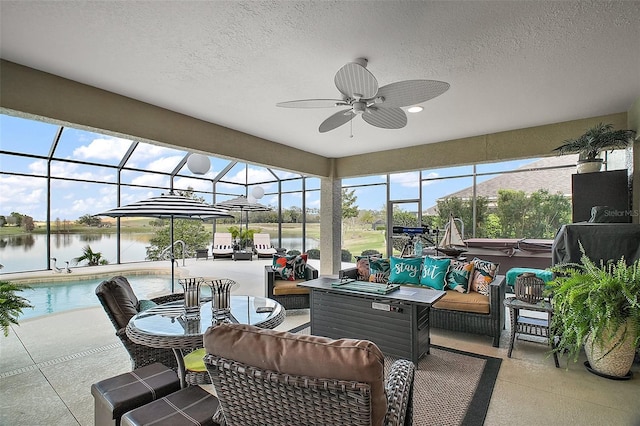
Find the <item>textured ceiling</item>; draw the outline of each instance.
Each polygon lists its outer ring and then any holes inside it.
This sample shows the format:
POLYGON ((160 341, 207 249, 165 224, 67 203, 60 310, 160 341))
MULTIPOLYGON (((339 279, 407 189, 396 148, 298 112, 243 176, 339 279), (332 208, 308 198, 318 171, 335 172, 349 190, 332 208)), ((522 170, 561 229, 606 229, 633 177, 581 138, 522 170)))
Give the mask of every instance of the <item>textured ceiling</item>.
POLYGON ((138 1, 134 2, 4 1, 0 1, 0 54, 2 58, 247 133, 329 157, 338 157, 477 135, 626 111, 640 95, 640 2, 544 1, 422 1, 248 1, 138 1), (380 86, 405 79, 435 79, 452 84, 448 92, 423 104, 424 112, 409 115, 407 127, 399 130, 377 129, 357 117, 353 122, 353 138, 349 124, 320 135, 318 125, 338 109, 291 109, 275 107, 276 102, 310 98, 338 98, 333 79, 338 68, 358 57, 365 57, 380 86))

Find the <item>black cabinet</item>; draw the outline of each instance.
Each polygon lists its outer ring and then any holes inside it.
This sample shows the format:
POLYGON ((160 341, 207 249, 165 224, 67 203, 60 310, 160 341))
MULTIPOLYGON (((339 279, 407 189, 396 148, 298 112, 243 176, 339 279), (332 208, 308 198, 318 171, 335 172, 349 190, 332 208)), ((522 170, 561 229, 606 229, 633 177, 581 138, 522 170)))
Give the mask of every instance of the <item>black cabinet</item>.
POLYGON ((631 210, 629 181, 627 169, 610 171, 579 174, 572 174, 572 201, 573 223, 590 220, 592 206, 606 206, 610 208, 606 211, 608 222, 631 222, 630 208, 631 210))

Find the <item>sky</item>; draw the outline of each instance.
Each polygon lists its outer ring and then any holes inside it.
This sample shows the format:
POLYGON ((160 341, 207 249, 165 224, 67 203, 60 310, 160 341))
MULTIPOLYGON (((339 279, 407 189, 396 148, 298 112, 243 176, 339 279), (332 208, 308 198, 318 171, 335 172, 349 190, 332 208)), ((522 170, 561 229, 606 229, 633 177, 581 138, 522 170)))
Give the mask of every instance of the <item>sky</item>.
MULTIPOLYGON (((46 220, 47 184, 46 176, 47 168, 51 168, 51 191, 52 219, 74 220, 86 214, 93 215, 117 206, 116 186, 117 176, 115 169, 60 161, 55 159, 66 159, 117 166, 132 144, 132 140, 65 127, 49 166, 46 159, 15 156, 9 153, 22 153, 48 157, 59 126, 52 124, 0 114, 0 170, 0 215, 8 215, 13 212, 29 215, 37 221, 46 220), (29 176, 9 175, 5 172, 24 174, 29 176), (68 179, 80 179, 84 182, 76 182, 68 179)), ((390 193, 393 200, 418 199, 422 190, 424 209, 435 205, 435 199, 472 185, 471 177, 420 182, 420 171, 390 175, 390 193)), ((258 202, 277 207, 277 183, 269 170, 263 167, 238 163, 223 177, 226 182, 217 185, 217 191, 230 194, 216 198, 218 202, 245 193, 243 184, 248 183, 250 195, 254 183, 261 182, 266 195, 258 202)), ((151 171, 172 172, 188 151, 140 142, 127 162, 125 167, 151 171)), ((386 175, 343 180, 343 186, 362 185, 374 185, 355 188, 359 209, 381 210, 386 199, 386 189, 384 185, 374 186, 386 182, 386 175)), ((137 185, 169 187, 169 176, 126 169, 121 176, 121 182, 137 185)), ((197 191, 212 191, 211 182, 195 179, 185 164, 174 181, 174 189, 184 189, 191 187, 197 191)), ((134 188, 122 186, 121 205, 158 195, 165 191, 149 188, 134 188)), ((478 166, 478 172, 496 172, 514 169, 537 159, 529 159, 478 166)), ((472 173, 472 166, 423 171, 424 178, 447 177, 472 173)), ((320 192, 308 190, 320 189, 320 179, 307 179, 307 208, 320 208, 320 192)), ((230 164, 229 160, 210 156, 211 167, 205 177, 215 177, 230 164)), ((302 206, 301 193, 283 194, 283 207, 302 206)), ((303 183, 299 180, 283 181, 283 192, 300 191, 303 183)), ((301 176, 287 171, 273 170, 280 179, 289 179, 301 176)), ((211 194, 203 194, 205 201, 212 202, 211 194)), ((479 177, 479 182, 491 177, 479 177)))

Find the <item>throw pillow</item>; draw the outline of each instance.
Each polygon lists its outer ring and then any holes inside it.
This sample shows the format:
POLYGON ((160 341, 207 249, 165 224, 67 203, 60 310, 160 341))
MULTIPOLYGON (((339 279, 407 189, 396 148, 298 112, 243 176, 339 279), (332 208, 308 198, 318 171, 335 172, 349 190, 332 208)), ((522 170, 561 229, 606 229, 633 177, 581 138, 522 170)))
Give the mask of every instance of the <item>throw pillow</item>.
POLYGON ((445 287, 445 280, 452 259, 439 259, 429 256, 424 258, 419 284, 430 287, 437 290, 443 290, 445 287))
POLYGON ((272 266, 276 273, 280 275, 280 279, 287 280, 306 279, 306 266, 308 255, 305 253, 298 255, 273 255, 273 262, 272 266))
POLYGON ((477 258, 472 259, 474 270, 472 278, 470 282, 469 291, 475 291, 484 295, 489 295, 489 285, 496 276, 499 265, 494 263, 477 258))
POLYGON ((388 281, 390 273, 390 260, 388 259, 370 258, 369 263, 370 271, 369 282, 382 283, 386 284, 388 281))
POLYGON ((275 255, 273 257, 273 267, 274 271, 278 274, 280 279, 293 281, 296 279, 295 272, 295 260, 297 256, 275 255))
POLYGON ((368 281, 371 274, 370 271, 369 256, 355 256, 357 273, 356 280, 368 281))
POLYGON ((294 272, 296 279, 306 279, 306 266, 308 257, 307 253, 303 253, 299 255, 294 259, 294 272))
POLYGON ((390 283, 405 284, 420 284, 420 269, 422 262, 422 257, 412 258, 406 258, 390 257, 390 274, 388 282, 390 283))
POLYGON ((462 293, 468 293, 469 281, 472 275, 474 266, 473 262, 465 262, 456 260, 452 260, 446 278, 447 287, 462 293))
POLYGON ((154 302, 155 301, 142 299, 138 301, 138 311, 140 312, 145 311, 153 307, 157 306, 158 305, 154 302))

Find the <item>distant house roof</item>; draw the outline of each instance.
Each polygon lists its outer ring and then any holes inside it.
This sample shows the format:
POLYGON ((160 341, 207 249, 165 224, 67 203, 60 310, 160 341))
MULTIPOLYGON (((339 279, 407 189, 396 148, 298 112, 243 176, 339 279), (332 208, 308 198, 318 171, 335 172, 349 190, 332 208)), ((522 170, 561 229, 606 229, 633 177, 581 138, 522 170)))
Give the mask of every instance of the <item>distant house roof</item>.
MULTIPOLYGON (((486 197, 490 200, 497 200, 499 189, 508 189, 520 191, 530 194, 540 189, 546 189, 552 194, 560 193, 570 198, 572 193, 571 184, 571 175, 576 172, 574 167, 559 168, 540 171, 536 169, 567 165, 568 157, 557 157, 553 156, 542 159, 519 168, 520 172, 503 173, 493 178, 476 185, 476 196, 486 197)), ((459 191, 449 194, 439 199, 454 197, 468 199, 473 196, 473 187, 468 187, 459 191)), ((425 212, 430 215, 437 214, 437 206, 432 206, 425 212)))

